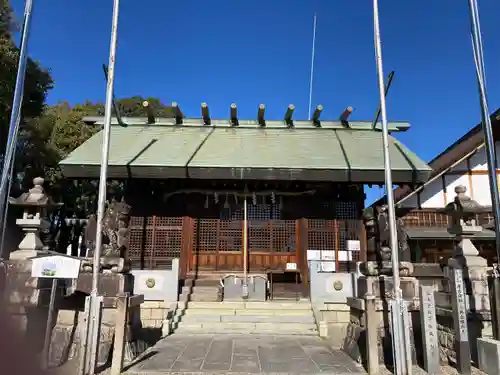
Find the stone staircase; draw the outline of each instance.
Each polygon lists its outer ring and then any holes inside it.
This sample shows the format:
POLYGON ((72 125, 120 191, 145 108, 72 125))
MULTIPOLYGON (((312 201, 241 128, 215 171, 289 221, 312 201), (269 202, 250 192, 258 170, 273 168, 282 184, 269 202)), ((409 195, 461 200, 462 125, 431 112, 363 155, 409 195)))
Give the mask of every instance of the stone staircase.
POLYGON ((177 333, 196 334, 248 334, 271 335, 298 335, 319 336, 318 331, 311 305, 309 300, 285 302, 281 301, 253 302, 208 302, 191 300, 178 302, 178 307, 172 320, 172 330, 177 333))
POLYGON ((220 285, 220 280, 217 278, 188 278, 184 283, 179 296, 179 301, 184 302, 194 301, 203 302, 217 302, 222 300, 222 291, 220 285))

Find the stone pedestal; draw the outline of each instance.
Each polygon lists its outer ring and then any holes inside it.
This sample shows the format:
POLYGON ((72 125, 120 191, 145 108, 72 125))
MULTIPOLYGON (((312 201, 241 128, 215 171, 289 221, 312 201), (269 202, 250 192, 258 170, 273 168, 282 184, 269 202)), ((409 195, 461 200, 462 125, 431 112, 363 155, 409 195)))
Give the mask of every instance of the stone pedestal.
MULTIPOLYGON (((357 281, 358 298, 363 298, 367 295, 382 299, 389 298, 393 295, 393 276, 360 276, 357 281)), ((400 285, 404 299, 412 299, 418 297, 418 280, 413 277, 400 277, 400 285)))
POLYGON ((31 217, 25 212, 22 219, 16 219, 16 224, 21 227, 25 234, 24 238, 18 246, 18 248, 10 253, 9 260, 26 260, 41 255, 48 255, 49 253, 44 247, 42 242, 39 237, 40 230, 47 227, 48 223, 37 215, 35 217, 31 217))
POLYGON ((500 341, 487 338, 478 338, 477 342, 478 346, 478 361, 479 369, 484 372, 488 375, 500 375, 500 341))

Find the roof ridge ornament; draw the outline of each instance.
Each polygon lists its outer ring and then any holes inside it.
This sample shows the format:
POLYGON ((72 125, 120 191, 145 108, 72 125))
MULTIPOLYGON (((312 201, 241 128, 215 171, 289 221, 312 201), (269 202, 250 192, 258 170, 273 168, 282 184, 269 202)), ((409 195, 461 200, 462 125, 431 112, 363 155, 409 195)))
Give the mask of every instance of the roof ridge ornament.
POLYGON ((353 111, 353 107, 352 106, 348 106, 342 113, 339 118, 339 119, 341 122, 345 127, 349 127, 349 123, 348 120, 353 111))
POLYGON ((208 104, 204 102, 204 103, 201 104, 201 108, 202 118, 205 126, 206 125, 211 125, 211 121, 210 117, 208 104))
POLYGON ((295 106, 292 104, 290 104, 287 109, 284 119, 285 123, 289 129, 294 127, 293 120, 293 113, 295 109, 295 106))
POLYGON ((147 123, 148 125, 155 124, 156 122, 155 116, 153 110, 149 104, 150 103, 146 100, 144 101, 143 101, 142 105, 145 109, 147 114, 147 123))
POLYGON ((264 116, 265 114, 265 106, 264 104, 260 104, 258 108, 258 122, 261 127, 265 127, 266 125, 264 116))
POLYGON ((312 119, 314 126, 319 127, 321 127, 321 123, 319 119, 322 111, 323 111, 323 107, 321 104, 317 106, 313 114, 312 119))
POLYGON ((173 101, 171 106, 172 106, 176 123, 176 125, 182 125, 183 121, 183 114, 178 104, 179 103, 174 102, 173 101))
POLYGON ((230 106, 230 117, 231 125, 234 126, 238 126, 239 124, 239 122, 237 114, 237 105, 234 103, 233 102, 230 106))

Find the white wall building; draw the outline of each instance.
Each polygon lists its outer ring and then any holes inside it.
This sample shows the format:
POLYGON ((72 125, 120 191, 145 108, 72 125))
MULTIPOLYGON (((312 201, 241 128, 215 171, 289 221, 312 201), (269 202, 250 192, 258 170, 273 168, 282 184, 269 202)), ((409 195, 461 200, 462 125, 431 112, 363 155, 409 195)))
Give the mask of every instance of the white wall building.
MULTIPOLYGON (((413 207, 421 209, 434 208, 441 208, 454 200, 455 194, 454 190, 457 185, 464 185, 467 189, 467 195, 482 205, 487 206, 491 206, 491 198, 487 164, 486 151, 484 146, 480 146, 478 150, 450 169, 432 178, 432 180, 414 193, 410 193, 409 197, 399 199, 401 207, 413 207)), ((497 156, 500 151, 500 142, 496 142, 496 150, 497 156)), ((497 181, 499 171, 497 161, 497 181)))
MULTIPOLYGON (((421 186, 407 186, 398 188, 394 190, 395 200, 401 207, 429 210, 443 207, 454 200, 456 194, 454 190, 456 186, 461 185, 466 186, 468 195, 482 205, 491 207, 491 200, 485 144, 481 125, 477 125, 461 138, 428 163, 433 170, 431 177, 428 182, 421 186)), ((492 125, 496 141, 496 154, 500 156, 500 109, 492 115, 492 125)), ((497 179, 500 183, 500 163, 497 159, 497 179)), ((378 200, 373 206, 379 205, 383 200, 378 200)))

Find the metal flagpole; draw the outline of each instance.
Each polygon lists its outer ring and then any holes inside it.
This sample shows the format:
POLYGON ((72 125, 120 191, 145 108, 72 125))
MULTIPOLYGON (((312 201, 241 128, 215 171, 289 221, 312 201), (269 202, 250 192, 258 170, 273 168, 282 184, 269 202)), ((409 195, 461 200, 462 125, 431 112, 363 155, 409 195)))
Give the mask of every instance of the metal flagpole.
POLYGON ((7 199, 10 189, 13 169, 12 167, 14 163, 20 119, 21 119, 21 110, 28 55, 27 51, 28 41, 33 4, 33 0, 27 0, 25 6, 24 19, 20 47, 19 61, 10 120, 8 138, 6 146, 0 183, 0 215, 2 235, 0 251, 0 257, 3 257, 4 232, 7 204, 7 199))
POLYGON ((316 13, 314 14, 313 29, 312 51, 311 64, 310 78, 309 95, 308 117, 308 120, 311 120, 312 94, 313 92, 313 80, 314 68, 315 50, 316 28, 317 20, 316 13))
POLYGON ((88 335, 93 338, 91 343, 92 347, 90 355, 90 370, 93 375, 97 361, 97 357, 99 342, 99 328, 98 308, 100 301, 98 294, 100 270, 100 266, 102 242, 102 225, 105 209, 107 186, 107 171, 109 155, 112 110, 113 102, 113 93, 115 69, 115 62, 117 42, 118 17, 119 13, 119 0, 114 0, 110 47, 109 58, 109 71, 106 92, 105 115, 105 119, 103 135, 101 165, 99 186, 98 201, 97 224, 95 246, 93 261, 93 273, 90 309, 92 335, 88 335))
POLYGON ((392 332, 393 351, 396 375, 406 375, 411 370, 407 368, 407 362, 404 349, 406 346, 403 331, 403 317, 401 313, 403 310, 403 304, 400 286, 398 248, 393 190, 390 156, 389 151, 389 142, 385 93, 383 70, 381 39, 380 33, 378 0, 373 0, 374 16, 374 31, 376 62, 377 67, 381 114, 382 122, 382 133, 384 160, 385 181, 388 209, 388 215, 390 235, 390 243, 392 255, 393 286, 394 288, 394 302, 392 305, 392 315, 393 319, 391 328, 392 332))
POLYGON ((481 32, 477 0, 469 0, 470 21, 471 25, 472 42, 480 99, 482 125, 485 141, 485 147, 487 159, 490 191, 495 224, 497 263, 494 268, 493 278, 492 309, 497 314, 493 314, 493 335, 496 340, 500 340, 500 324, 499 320, 500 298, 500 278, 498 261, 500 263, 500 201, 496 171, 496 161, 495 144, 487 100, 486 83, 481 32))

